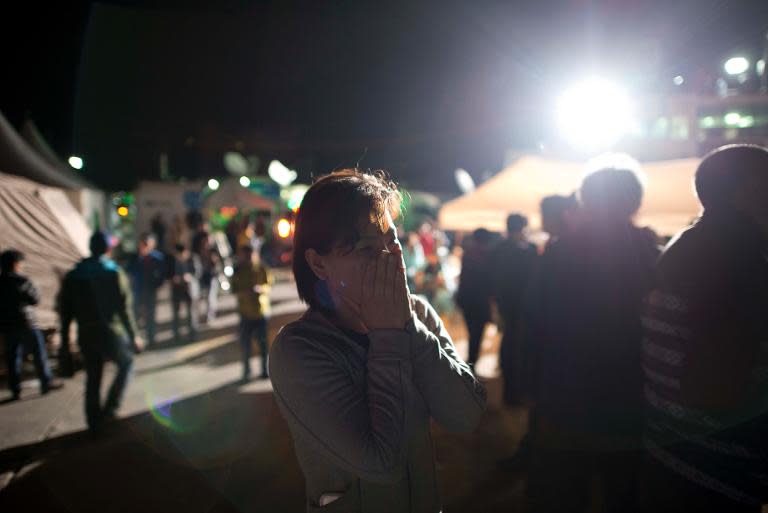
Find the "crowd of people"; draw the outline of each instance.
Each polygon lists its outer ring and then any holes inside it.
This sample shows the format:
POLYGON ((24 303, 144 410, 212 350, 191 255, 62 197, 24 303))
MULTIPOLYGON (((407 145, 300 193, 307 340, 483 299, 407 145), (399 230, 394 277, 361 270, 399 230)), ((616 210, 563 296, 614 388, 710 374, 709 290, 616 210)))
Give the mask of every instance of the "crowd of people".
POLYGON ((550 237, 540 252, 524 238, 525 218, 510 214, 507 239, 494 243, 488 230, 477 229, 466 245, 457 299, 469 331, 469 364, 474 364, 494 303, 498 309, 503 335, 500 354, 505 403, 529 405, 529 428, 517 454, 498 463, 501 470, 527 471, 527 498, 530 511, 588 511, 597 481, 605 511, 757 511, 768 499, 763 472, 768 461, 762 435, 766 428, 766 351, 768 291, 768 149, 742 145, 718 149, 703 160, 696 174, 696 189, 704 214, 662 250, 655 232, 635 226, 632 219, 642 203, 643 187, 634 171, 627 169, 601 169, 587 176, 573 197, 551 196, 541 200, 542 228, 550 237))
MULTIPOLYGON (((138 238, 136 255, 129 259, 124 271, 112 258, 117 239, 104 231, 95 231, 89 241, 90 256, 82 260, 64 276, 56 301, 60 319, 61 342, 59 352, 60 372, 66 376, 73 374, 70 325, 77 323, 77 344, 86 374, 85 410, 88 427, 94 433, 101 432, 104 424, 115 417, 127 385, 133 364, 133 355, 157 344, 157 321, 158 295, 161 287, 168 286, 171 306, 173 343, 195 341, 200 323, 209 323, 215 319, 221 279, 225 278, 222 255, 201 219, 193 228, 189 246, 177 241, 172 252, 158 251, 158 243, 163 240, 165 232, 158 223, 151 223, 156 232, 142 233, 138 238), (118 369, 105 401, 101 401, 101 383, 105 361, 113 361, 118 369), (186 323, 186 337, 182 337, 182 313, 186 323)), ((36 322, 33 308, 39 301, 39 294, 33 283, 22 271, 24 254, 10 248, 0 255, 0 331, 5 341, 11 400, 21 398, 21 373, 24 354, 31 351, 43 394, 62 387, 64 383, 52 377, 43 335, 36 322)), ((237 298, 240 317, 239 342, 242 358, 242 381, 251 380, 250 360, 252 339, 256 337, 263 356, 261 378, 267 378, 266 356, 268 348, 266 326, 269 310, 269 288, 272 282, 271 273, 261 262, 254 248, 258 244, 240 235, 236 265, 231 274, 233 292, 237 298)))
MULTIPOLYGON (((290 429, 306 482, 308 510, 334 504, 338 511, 440 511, 440 503, 430 431, 431 419, 451 431, 470 432, 481 420, 486 400, 485 384, 473 374, 486 326, 496 309, 503 335, 499 354, 505 404, 528 406, 528 429, 517 454, 498 463, 500 471, 523 471, 527 477, 526 501, 529 512, 589 511, 596 496, 606 512, 757 511, 768 501, 768 446, 765 441, 768 409, 768 148, 733 144, 706 155, 696 173, 695 188, 704 210, 700 218, 663 248, 656 233, 633 223, 643 197, 643 186, 635 170, 609 167, 590 173, 572 196, 548 196, 541 200, 542 229, 549 237, 540 248, 528 240, 526 217, 510 214, 504 239, 480 227, 464 243, 459 274, 444 236, 429 223, 398 238, 399 191, 385 176, 342 170, 322 177, 309 189, 296 219, 293 270, 299 295, 310 307, 299 320, 284 326, 262 364, 260 377, 271 377, 276 401, 290 429), (442 303, 452 296, 464 316, 470 341, 467 362, 460 357, 440 315, 442 303)), ((148 346, 155 344, 157 289, 170 281, 174 337, 180 337, 180 311, 183 305, 190 339, 198 332, 198 299, 207 297, 206 320, 214 319, 220 260, 208 232, 200 226, 188 246, 179 243, 171 256, 156 251, 157 234, 143 234, 127 275, 110 258, 112 239, 99 231, 90 240, 91 253, 65 277, 59 299, 63 345, 69 345, 69 324, 76 321, 87 375, 86 416, 94 431, 116 414, 132 366, 133 354, 144 347, 135 318, 142 318, 148 346), (102 367, 109 358, 119 368, 104 405, 99 400, 102 367)), ((3 252, 0 279, 0 328, 6 340, 12 393, 19 398, 20 346, 31 347, 43 393, 62 385, 52 378, 33 312, 38 292, 21 271, 22 254, 11 250, 3 252)), ((255 337, 266 356, 271 274, 260 262, 252 223, 243 223, 240 233, 229 234, 237 249, 237 266, 231 281, 239 306, 244 381, 250 379, 251 340, 255 337)))

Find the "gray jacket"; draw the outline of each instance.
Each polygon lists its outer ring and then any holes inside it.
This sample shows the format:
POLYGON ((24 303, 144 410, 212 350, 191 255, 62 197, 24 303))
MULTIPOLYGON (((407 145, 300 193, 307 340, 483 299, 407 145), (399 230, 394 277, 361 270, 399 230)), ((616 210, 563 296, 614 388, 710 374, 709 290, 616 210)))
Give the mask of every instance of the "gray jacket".
POLYGON ((468 432, 477 424, 485 408, 485 390, 459 356, 439 316, 425 300, 414 299, 414 317, 405 330, 377 330, 369 333, 369 350, 351 339, 319 312, 311 309, 300 319, 282 328, 270 352, 270 373, 277 402, 293 436, 297 456, 306 480, 307 512, 388 512, 437 513, 441 509, 430 428, 431 417, 449 431, 468 432), (320 497, 329 493, 341 494, 341 498, 323 507, 318 506, 320 497))

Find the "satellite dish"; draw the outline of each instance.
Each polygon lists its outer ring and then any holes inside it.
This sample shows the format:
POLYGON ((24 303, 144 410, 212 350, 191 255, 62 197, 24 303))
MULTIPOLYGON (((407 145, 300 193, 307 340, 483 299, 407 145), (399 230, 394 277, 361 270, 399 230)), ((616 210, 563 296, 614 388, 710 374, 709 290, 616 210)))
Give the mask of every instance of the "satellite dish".
POLYGON ((455 179, 458 186, 462 193, 466 194, 471 192, 475 190, 475 183, 472 177, 466 170, 462 168, 455 169, 455 179))
POLYGON ((277 160, 272 160, 269 165, 268 170, 268 174, 270 178, 283 187, 287 187, 296 180, 297 176, 296 172, 285 167, 282 163, 277 160))
POLYGON ((243 155, 237 152, 225 152, 223 159, 224 167, 229 173, 235 176, 242 176, 247 174, 249 170, 249 164, 243 155))

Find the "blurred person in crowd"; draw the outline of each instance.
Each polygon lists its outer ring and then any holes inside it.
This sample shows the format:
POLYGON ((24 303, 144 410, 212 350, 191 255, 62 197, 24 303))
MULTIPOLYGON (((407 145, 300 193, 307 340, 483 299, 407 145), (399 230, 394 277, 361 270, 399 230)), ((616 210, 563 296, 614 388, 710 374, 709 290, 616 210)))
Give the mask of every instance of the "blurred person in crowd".
POLYGON ((215 318, 217 311, 219 287, 220 287, 219 275, 221 271, 221 258, 218 251, 212 241, 209 232, 205 231, 201 231, 195 235, 194 240, 193 252, 200 262, 202 273, 200 279, 200 295, 206 299, 206 310, 204 318, 206 323, 210 322, 215 318))
POLYGON ((202 269, 199 259, 193 258, 189 250, 182 244, 176 244, 172 263, 171 286, 172 316, 172 325, 175 342, 181 341, 180 330, 180 311, 183 305, 186 311, 186 316, 188 332, 188 340, 193 341, 196 337, 198 326, 198 302, 200 291, 199 281, 202 274, 202 269))
MULTIPOLYGON (((536 314, 543 311, 543 299, 542 288, 539 284, 543 279, 539 258, 530 277, 522 307, 521 359, 522 363, 521 377, 523 394, 529 405, 528 418, 528 428, 515 454, 498 462, 499 469, 510 472, 517 472, 528 469, 531 461, 532 434, 536 431, 538 412, 536 400, 536 393, 539 376, 539 362, 540 342, 536 337, 544 331, 544 326, 538 326, 537 323, 546 323, 545 319, 537 318, 536 314)), ((573 232, 577 223, 579 206, 575 194, 569 196, 555 195, 545 196, 540 203, 540 212, 543 232, 547 234, 547 241, 542 253, 546 255, 547 249, 561 237, 573 232)))
POLYGON ((542 231, 548 235, 547 244, 553 243, 563 235, 573 231, 577 225, 579 206, 575 194, 569 196, 557 195, 552 195, 544 197, 540 203, 540 208, 542 231))
POLYGON ((654 290, 646 297, 644 325, 643 364, 647 410, 645 438, 648 455, 643 474, 641 499, 643 511, 761 512, 761 504, 768 503, 768 484, 765 477, 768 466, 768 411, 765 404, 768 397, 768 186, 768 149, 751 145, 732 145, 717 149, 704 158, 695 174, 695 187, 704 211, 699 220, 674 238, 659 260, 654 290))
POLYGON ((261 371, 260 378, 264 379, 268 377, 267 359, 268 351, 267 329, 270 312, 270 299, 269 295, 272 282, 272 277, 268 269, 262 265, 258 254, 251 245, 243 245, 238 250, 238 264, 232 279, 232 292, 237 295, 238 309, 240 315, 239 338, 242 354, 243 370, 242 379, 244 383, 251 379, 251 369, 250 364, 252 339, 256 338, 259 345, 261 357, 261 371))
POLYGON ((0 332, 5 342, 5 351, 8 373, 8 384, 13 400, 19 400, 21 393, 21 380, 22 366, 26 352, 32 353, 36 374, 40 384, 41 393, 46 394, 52 390, 62 388, 62 384, 53 378, 48 363, 48 359, 44 336, 38 326, 34 309, 40 300, 40 295, 34 284, 22 272, 24 256, 20 251, 9 249, 0 253, 0 332))
POLYGON ((495 285, 494 294, 500 316, 503 322, 503 334, 500 351, 500 364, 504 381, 504 389, 503 396, 505 404, 512 406, 520 403, 522 396, 522 349, 521 345, 523 306, 529 281, 534 271, 538 254, 535 246, 526 239, 525 229, 528 224, 527 218, 519 214, 510 214, 507 219, 507 238, 497 245, 494 251, 492 267, 496 275, 493 280, 495 285))
POLYGON ((403 247, 403 257, 406 268, 406 275, 410 291, 417 291, 416 276, 423 271, 427 263, 425 256, 419 237, 416 233, 411 232, 406 235, 406 243, 403 247))
POLYGON ((84 362, 86 374, 85 412, 89 429, 97 434, 106 422, 114 418, 121 403, 133 363, 133 353, 142 351, 143 342, 137 333, 137 327, 133 316, 131 290, 128 280, 120 267, 110 259, 112 246, 109 235, 99 230, 92 235, 89 244, 92 255, 82 260, 65 276, 59 298, 61 322, 62 345, 68 347, 72 320, 78 324, 77 339, 84 362), (106 402, 102 405, 100 395, 103 367, 106 360, 111 360, 117 365, 117 372, 109 390, 106 402))
POLYGON ((158 290, 166 280, 168 270, 164 255, 156 249, 156 237, 151 233, 142 233, 138 241, 138 253, 136 257, 131 263, 128 269, 132 278, 135 304, 134 305, 134 314, 137 320, 142 318, 146 334, 147 344, 151 346, 155 343, 156 327, 157 295, 158 290))
POLYGON ((493 238, 491 232, 483 228, 479 228, 474 231, 463 254, 458 288, 455 301, 462 311, 468 331, 469 341, 469 350, 468 363, 474 367, 478 359, 486 325, 491 319, 491 298, 493 294, 493 282, 494 278, 492 265, 493 238))
POLYGON ((423 222, 418 231, 419 240, 424 254, 427 257, 433 254, 436 254, 437 248, 434 230, 432 224, 428 222, 423 222))
POLYGON ((189 230, 181 215, 175 214, 170 225, 168 233, 169 243, 172 248, 179 244, 186 246, 190 244, 189 230))
POLYGON ((579 193, 582 208, 580 225, 570 232, 562 233, 547 248, 541 262, 541 275, 536 284, 540 298, 534 316, 535 342, 538 346, 539 372, 536 394, 536 422, 527 494, 531 511, 589 511, 594 478, 601 482, 602 500, 607 512, 629 512, 635 507, 635 489, 641 454, 642 411, 640 361, 641 330, 640 317, 642 299, 652 285, 654 264, 658 254, 653 232, 633 226, 633 217, 642 202, 643 188, 636 171, 620 168, 603 168, 584 178, 579 193))
POLYGON ((162 213, 159 212, 153 216, 150 222, 150 226, 151 232, 156 236, 156 248, 163 253, 169 252, 169 249, 166 245, 166 235, 168 230, 166 222, 162 213))
POLYGON ((460 359, 441 320, 427 302, 409 294, 400 244, 392 221, 399 215, 400 193, 382 174, 365 174, 355 170, 342 170, 320 178, 307 192, 296 222, 293 268, 300 297, 311 306, 301 319, 282 328, 270 352, 270 370, 276 400, 293 435, 297 455, 306 479, 307 512, 325 507, 340 511, 359 512, 373 511, 438 513, 441 509, 429 419, 434 419, 448 430, 466 432, 476 425, 485 407, 485 392, 468 365, 460 359))

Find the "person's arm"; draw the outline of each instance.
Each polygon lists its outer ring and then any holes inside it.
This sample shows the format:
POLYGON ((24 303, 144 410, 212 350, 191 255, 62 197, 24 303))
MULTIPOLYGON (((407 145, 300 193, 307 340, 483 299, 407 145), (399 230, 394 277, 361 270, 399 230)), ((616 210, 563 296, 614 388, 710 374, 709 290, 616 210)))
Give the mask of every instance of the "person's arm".
POLYGON ((125 329, 134 346, 134 348, 138 353, 142 348, 142 343, 138 336, 138 328, 133 313, 133 297, 128 279, 122 270, 117 270, 118 308, 118 314, 125 329))
POLYGON ((445 429, 455 432, 467 432, 472 430, 478 423, 485 409, 486 401, 486 390, 473 374, 469 366, 459 356, 449 334, 439 316, 424 299, 414 298, 414 322, 410 328, 412 335, 412 355, 414 383, 427 404, 431 416, 445 429))
POLYGON ((40 300, 40 296, 39 292, 30 279, 25 278, 19 289, 21 300, 24 304, 29 305, 37 305, 40 300))
POLYGON ((370 333, 370 343, 365 388, 353 382, 348 373, 318 342, 294 333, 289 329, 281 333, 270 352, 270 373, 276 398, 289 422, 300 431, 302 437, 308 440, 337 465, 365 480, 386 483, 395 483, 403 476, 404 466, 407 385, 411 379, 411 364, 409 358, 409 335, 403 330, 379 330, 370 333))

